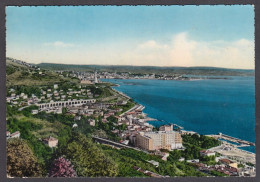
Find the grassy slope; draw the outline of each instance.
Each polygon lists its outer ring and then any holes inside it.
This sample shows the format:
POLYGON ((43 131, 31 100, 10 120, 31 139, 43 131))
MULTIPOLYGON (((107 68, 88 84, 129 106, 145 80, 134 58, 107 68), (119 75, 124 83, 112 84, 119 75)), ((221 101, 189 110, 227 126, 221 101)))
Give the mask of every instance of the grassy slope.
POLYGON ((58 136, 59 129, 63 128, 63 124, 57 121, 53 123, 48 122, 48 121, 36 118, 28 117, 27 117, 23 115, 20 115, 16 117, 19 121, 24 122, 29 122, 33 123, 37 125, 41 125, 42 127, 43 128, 31 131, 33 135, 34 135, 38 138, 46 138, 50 136, 57 138, 58 136))
POLYGON ((78 80, 74 80, 67 78, 60 77, 58 74, 53 72, 47 71, 45 76, 41 75, 38 74, 37 71, 34 70, 25 66, 15 63, 11 62, 10 60, 6 60, 6 67, 11 69, 15 69, 15 72, 11 73, 12 74, 7 74, 6 81, 7 88, 9 86, 19 85, 23 85, 27 86, 32 85, 47 85, 61 82, 66 81, 79 82, 78 80), (26 73, 26 75, 23 75, 23 73, 26 73))

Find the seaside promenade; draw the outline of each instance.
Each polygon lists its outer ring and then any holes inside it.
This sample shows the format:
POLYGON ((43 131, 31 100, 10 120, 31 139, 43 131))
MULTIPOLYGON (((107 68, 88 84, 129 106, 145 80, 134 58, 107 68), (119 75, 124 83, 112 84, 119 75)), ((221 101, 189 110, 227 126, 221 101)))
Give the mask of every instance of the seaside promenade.
POLYGON ((225 141, 222 141, 222 144, 219 146, 212 148, 208 149, 210 150, 221 154, 222 155, 226 156, 231 159, 245 163, 249 162, 253 164, 256 164, 256 155, 253 153, 237 148, 237 146, 233 144, 229 143, 225 141))

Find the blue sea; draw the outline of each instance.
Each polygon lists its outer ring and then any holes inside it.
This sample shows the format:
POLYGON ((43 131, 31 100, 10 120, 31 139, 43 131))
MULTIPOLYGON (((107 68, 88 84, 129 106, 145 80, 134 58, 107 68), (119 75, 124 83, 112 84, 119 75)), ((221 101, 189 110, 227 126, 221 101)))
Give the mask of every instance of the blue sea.
MULTIPOLYGON (((150 117, 157 119, 159 120, 150 122, 153 126, 158 126, 169 123, 174 123, 184 127, 185 130, 189 130, 197 132, 201 134, 216 134, 220 132, 228 135, 249 141, 255 142, 255 92, 254 77, 227 77, 230 79, 214 79, 186 81, 174 80, 133 80, 111 79, 104 79, 103 81, 115 83, 121 86, 113 88, 126 94, 139 103, 145 106, 144 112, 150 117)), ((255 147, 244 147, 243 149, 251 152, 255 152, 255 147)))

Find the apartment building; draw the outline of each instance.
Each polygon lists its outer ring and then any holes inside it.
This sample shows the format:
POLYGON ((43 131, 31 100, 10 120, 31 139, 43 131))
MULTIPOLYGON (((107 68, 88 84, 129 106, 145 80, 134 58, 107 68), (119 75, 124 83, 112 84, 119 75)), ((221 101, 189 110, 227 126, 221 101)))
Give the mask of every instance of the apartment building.
POLYGON ((148 151, 153 150, 166 149, 170 150, 175 149, 182 148, 182 140, 181 136, 179 132, 171 131, 160 131, 156 132, 140 132, 136 137, 136 146, 148 151))

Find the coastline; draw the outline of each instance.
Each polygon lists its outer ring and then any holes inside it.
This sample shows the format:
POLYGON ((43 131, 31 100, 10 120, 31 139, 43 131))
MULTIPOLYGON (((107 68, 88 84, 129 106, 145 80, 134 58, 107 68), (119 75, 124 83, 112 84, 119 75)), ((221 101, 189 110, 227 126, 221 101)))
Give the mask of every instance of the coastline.
MULTIPOLYGON (((157 127, 157 125, 155 125, 151 122, 151 124, 149 121, 155 121, 160 123, 162 123, 158 125, 163 125, 164 123, 159 120, 154 118, 150 118, 147 113, 145 113, 146 117, 144 118, 144 122, 147 122, 152 125, 157 127)), ((255 155, 255 152, 247 151, 249 150, 239 148, 239 146, 236 146, 232 145, 232 147, 239 151, 243 153, 255 155)), ((128 96, 124 93, 119 91, 114 88, 112 88, 113 90, 122 95, 126 97, 130 98, 132 98, 128 96)), ((196 133, 200 134, 198 132, 190 130, 187 130, 190 133, 196 133)), ((120 84, 115 84, 117 85, 113 87, 120 87, 120 84)), ((146 80, 148 79, 144 79, 142 80, 146 80)), ((186 131, 186 130, 182 130, 185 131, 186 131)), ((151 80, 150 78, 149 80, 151 80)), ((176 81, 178 81, 177 79, 176 81)), ((139 105, 141 105, 140 103, 139 105)), ((174 124, 173 122, 172 124, 174 124)))

